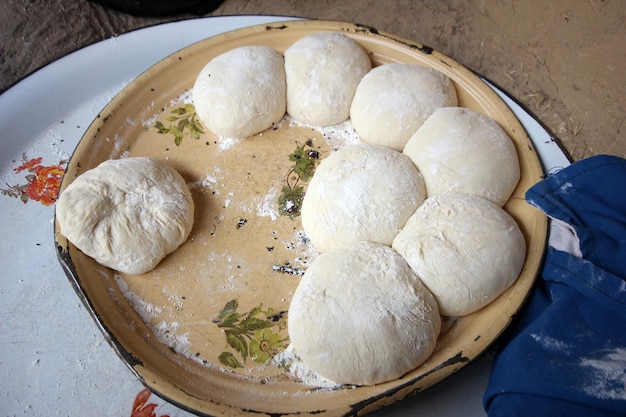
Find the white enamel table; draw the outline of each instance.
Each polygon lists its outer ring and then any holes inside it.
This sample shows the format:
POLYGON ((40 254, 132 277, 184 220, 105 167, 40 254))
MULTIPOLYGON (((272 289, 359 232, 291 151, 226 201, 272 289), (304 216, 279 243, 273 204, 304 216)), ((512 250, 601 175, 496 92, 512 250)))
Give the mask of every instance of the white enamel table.
MULTIPOLYGON (((231 16, 188 20, 151 27, 108 39, 73 53, 47 66, 23 80, 0 96, 0 197, 0 348, 0 415, 72 415, 131 416, 134 402, 144 387, 112 349, 74 291, 57 260, 53 236, 54 205, 46 205, 46 194, 37 193, 36 185, 50 185, 59 166, 63 166, 89 124, 110 99, 136 76, 164 57, 198 40, 237 28, 287 19, 273 16, 231 16), (23 195, 27 202, 11 196, 23 195), (52 177, 40 182, 47 172, 52 177)), ((482 407, 482 396, 488 380, 492 351, 488 352, 458 373, 427 390, 371 415, 399 416, 485 416, 482 407)), ((523 123, 537 150, 546 173, 570 163, 553 138, 533 117, 497 88, 493 87, 523 123)), ((144 405, 155 404, 154 415, 185 416, 190 414, 151 394, 144 405)))

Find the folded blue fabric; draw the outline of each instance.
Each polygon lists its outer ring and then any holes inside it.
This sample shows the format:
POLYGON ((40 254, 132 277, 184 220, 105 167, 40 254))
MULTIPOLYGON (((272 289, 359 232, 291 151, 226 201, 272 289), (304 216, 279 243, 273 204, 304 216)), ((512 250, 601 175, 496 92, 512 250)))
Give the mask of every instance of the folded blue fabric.
POLYGON ((501 348, 496 355, 483 401, 485 410, 490 417, 543 416, 591 417, 600 416, 626 416, 626 160, 614 156, 600 155, 577 162, 533 186, 526 194, 526 200, 552 218, 570 228, 576 250, 566 251, 551 242, 542 271, 528 301, 503 336, 501 348))

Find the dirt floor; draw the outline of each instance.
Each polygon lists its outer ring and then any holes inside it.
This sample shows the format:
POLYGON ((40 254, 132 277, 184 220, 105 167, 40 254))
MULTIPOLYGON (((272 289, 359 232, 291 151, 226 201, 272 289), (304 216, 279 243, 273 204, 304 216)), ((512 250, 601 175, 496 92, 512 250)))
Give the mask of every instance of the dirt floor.
MULTIPOLYGON (((207 15, 266 14, 349 21, 374 27, 431 47, 449 56, 485 77, 510 94, 535 115, 558 138, 573 160, 604 153, 626 157, 626 135, 624 131, 626 84, 626 2, 619 0, 558 0, 547 2, 543 0, 425 0, 421 1, 393 0, 298 1, 294 0, 227 0, 207 15)), ((184 14, 162 17, 137 17, 111 10, 85 0, 1 0, 0 5, 0 93, 44 65, 75 50, 108 37, 163 22, 191 18, 196 15, 184 14)))

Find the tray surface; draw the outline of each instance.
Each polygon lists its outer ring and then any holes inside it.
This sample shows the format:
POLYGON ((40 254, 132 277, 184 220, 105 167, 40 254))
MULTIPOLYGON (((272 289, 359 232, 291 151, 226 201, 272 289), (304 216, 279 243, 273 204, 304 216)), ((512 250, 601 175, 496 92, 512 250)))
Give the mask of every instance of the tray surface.
POLYGON ((104 108, 83 137, 69 163, 61 191, 77 176, 107 159, 142 155, 165 160, 181 173, 190 186, 196 206, 195 226, 187 242, 149 273, 142 276, 126 276, 101 266, 82 254, 55 229, 59 257, 77 291, 121 357, 151 389, 173 402, 196 413, 211 415, 248 415, 269 414, 330 415, 365 414, 441 381, 485 350, 504 330, 523 301, 536 276, 544 250, 547 232, 546 217, 525 203, 523 193, 543 175, 533 144, 511 111, 492 90, 473 73, 447 57, 422 45, 365 27, 343 22, 292 21, 244 28, 201 41, 170 56, 135 79, 104 108), (297 213, 280 214, 285 194, 307 184, 293 172, 292 154, 314 149, 322 159, 334 149, 358 140, 348 123, 324 129, 301 125, 287 118, 274 128, 245 140, 232 140, 187 128, 179 135, 175 128, 180 120, 194 121, 189 93, 198 72, 211 58, 235 47, 254 44, 271 46, 282 52, 300 37, 321 31, 338 31, 354 38, 369 52, 374 65, 391 62, 407 62, 433 67, 447 74, 456 85, 460 105, 474 109, 496 119, 514 141, 520 159, 521 181, 505 209, 517 220, 527 240, 527 260, 516 284, 486 308, 468 316, 449 321, 431 358, 401 379, 367 387, 331 387, 285 369, 282 363, 271 358, 289 357, 286 323, 289 303, 301 275, 316 254, 305 237, 297 213))

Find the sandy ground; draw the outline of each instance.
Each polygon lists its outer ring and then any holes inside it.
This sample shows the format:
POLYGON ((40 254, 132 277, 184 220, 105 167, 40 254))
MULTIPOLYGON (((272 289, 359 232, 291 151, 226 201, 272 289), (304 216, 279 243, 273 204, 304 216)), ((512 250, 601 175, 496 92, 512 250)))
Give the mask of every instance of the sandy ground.
MULTIPOLYGON (((461 0, 385 1, 379 0, 307 1, 285 0, 226 0, 209 15, 266 14, 349 21, 371 26, 429 46, 449 56, 485 77, 513 96, 542 122, 560 141, 573 160, 604 153, 626 157, 626 136, 624 131, 626 84, 626 2, 619 0, 558 0, 547 2, 543 0, 461 0)), ((137 17, 111 10, 85 0, 1 0, 0 5, 0 93, 40 67, 75 50, 108 37, 162 22, 193 18, 193 13, 162 17, 137 17)))

